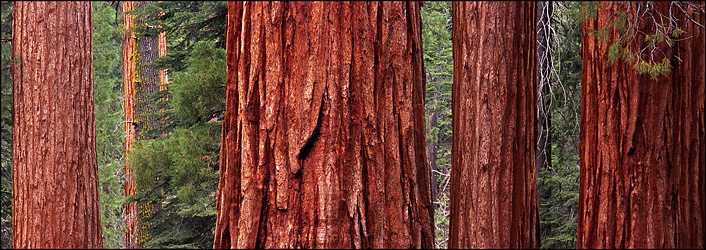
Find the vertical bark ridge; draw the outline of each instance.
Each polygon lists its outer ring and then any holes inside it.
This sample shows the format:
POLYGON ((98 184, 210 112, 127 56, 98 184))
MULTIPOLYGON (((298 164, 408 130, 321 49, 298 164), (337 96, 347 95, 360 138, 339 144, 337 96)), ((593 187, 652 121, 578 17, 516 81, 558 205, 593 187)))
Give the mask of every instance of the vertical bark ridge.
MULTIPOLYGON (((132 1, 124 1, 121 3, 123 23, 127 31, 122 34, 122 56, 123 88, 123 128, 125 133, 124 144, 125 157, 132 150, 135 137, 135 128, 134 123, 135 119, 134 100, 134 95, 135 91, 133 78, 135 63, 133 55, 134 51, 134 39, 132 34, 133 22, 133 16, 124 12, 134 11, 134 5, 132 1)), ((136 202, 125 204, 123 215, 126 227, 125 232, 125 247, 129 249, 137 248, 137 211, 136 202)), ((125 196, 134 195, 136 194, 133 169, 129 167, 126 158, 125 163, 125 173, 124 192, 125 196)))
MULTIPOLYGON (((148 65, 156 60, 159 54, 159 37, 152 36, 138 35, 132 32, 133 40, 133 54, 134 70, 133 74, 134 94, 135 124, 136 122, 135 132, 136 140, 143 140, 150 139, 146 132, 153 127, 158 125, 157 122, 150 118, 149 113, 157 112, 150 100, 149 95, 159 90, 159 86, 160 80, 159 75, 159 71, 148 65)), ((132 10, 139 11, 144 10, 146 5, 153 3, 155 1, 133 1, 134 6, 132 10)), ((141 18, 133 17, 133 27, 148 28, 148 24, 141 18)))
MULTIPOLYGON (((703 107, 704 103, 704 31, 690 22, 681 14, 677 12, 678 26, 687 32, 684 40, 678 41, 670 48, 664 45, 659 48, 666 53, 655 58, 658 62, 663 57, 671 58, 673 68, 670 74, 655 80, 646 75, 638 75, 630 64, 621 61, 608 63, 608 46, 617 40, 622 33, 613 29, 609 30, 605 43, 588 31, 605 26, 613 12, 625 11, 625 3, 600 2, 595 19, 584 21, 582 40, 583 71, 580 160, 581 168, 577 246, 583 248, 704 248, 703 220, 704 212, 704 149, 703 107)), ((652 22, 643 20, 636 28, 648 34, 654 31, 652 22)), ((668 14, 670 3, 655 3, 655 11, 668 14)), ((704 14, 689 11, 688 14, 698 22, 704 23, 704 14)), ((639 42, 630 46, 645 46, 643 33, 634 39, 639 42)), ((628 12, 628 18, 634 17, 635 12, 628 12)))
MULTIPOLYGON (((160 125, 160 121, 156 121, 148 115, 157 111, 149 97, 152 93, 167 88, 159 84, 167 84, 167 77, 166 70, 159 71, 146 65, 153 62, 160 56, 166 54, 166 34, 162 33, 157 36, 138 35, 132 29, 136 27, 145 28, 149 25, 139 17, 124 12, 131 11, 139 11, 144 10, 145 6, 152 3, 152 1, 122 1, 123 21, 127 31, 122 34, 123 99, 125 142, 124 148, 126 158, 132 150, 134 141, 150 139, 146 132, 150 129, 160 125)), ((137 248, 144 247, 149 237, 146 231, 139 230, 142 226, 140 217, 147 217, 154 213, 159 206, 155 207, 150 204, 138 204, 134 202, 124 206, 124 219, 126 224, 125 239, 125 248, 137 248)), ((138 190, 135 181, 136 175, 126 159, 124 189, 126 196, 135 195, 138 190)), ((152 225, 143 225, 147 227, 152 225)))
MULTIPOLYGON (((161 57, 166 56, 167 52, 166 32, 160 32, 158 39, 159 50, 158 57, 161 57)), ((164 70, 159 70, 159 91, 163 91, 167 90, 167 85, 169 84, 168 79, 168 74, 167 69, 162 69, 164 70)), ((167 97, 164 97, 160 99, 163 101, 167 101, 167 97)))
POLYGON ((413 98, 417 92, 423 91, 419 7, 418 3, 339 2, 335 3, 230 3, 227 42, 229 73, 227 87, 227 114, 224 122, 222 151, 215 247, 318 248, 365 247, 413 247, 432 246, 431 199, 423 200, 419 197, 430 197, 429 174, 424 147, 424 120, 413 115, 423 114, 423 94, 413 98), (296 157, 315 130, 321 134, 310 152, 302 161, 296 157), (240 97, 238 102, 231 101, 231 96, 240 97), (418 211, 426 211, 426 218, 418 211), (422 230, 428 237, 422 239, 422 230), (417 186, 420 179, 423 186, 417 186))
POLYGON ((102 248, 102 240, 99 208, 95 132, 95 117, 93 113, 92 35, 91 2, 15 2, 13 8, 13 41, 13 57, 21 59, 20 63, 13 65, 13 141, 13 235, 13 248, 102 248))
POLYGON ((452 88, 453 129, 454 133, 452 152, 453 157, 449 248, 539 248, 539 227, 535 158, 536 128, 536 68, 531 65, 536 65, 536 4, 525 2, 508 3, 490 2, 454 2, 452 8, 454 49, 454 84, 452 88))

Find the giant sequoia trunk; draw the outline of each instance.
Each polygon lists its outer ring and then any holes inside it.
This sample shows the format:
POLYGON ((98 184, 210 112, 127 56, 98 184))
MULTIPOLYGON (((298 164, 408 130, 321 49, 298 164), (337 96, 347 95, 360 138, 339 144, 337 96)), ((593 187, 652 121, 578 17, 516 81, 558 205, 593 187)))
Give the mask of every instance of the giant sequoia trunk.
POLYGON ((433 247, 432 207, 430 193, 430 172, 425 151, 424 92, 419 2, 230 2, 227 32, 228 77, 226 87, 226 115, 223 125, 220 177, 217 205, 218 212, 214 248, 410 248, 433 247))
MULTIPOLYGON (((680 20, 678 24, 687 33, 673 47, 661 46, 662 50, 672 59, 673 68, 670 74, 655 80, 646 75, 636 75, 632 66, 621 61, 613 64, 607 62, 609 44, 614 43, 623 32, 608 30, 605 43, 588 31, 603 27, 622 3, 600 3, 595 20, 584 20, 582 39, 582 56, 583 60, 580 162, 580 186, 577 243, 578 248, 704 248, 704 167, 705 163, 704 114, 704 54, 704 30, 697 27, 678 11, 674 10, 680 20)), ((659 13, 668 14, 670 2, 659 2, 654 5, 659 13)), ((705 20, 703 12, 688 12, 690 17, 703 24, 705 20)), ((637 28, 649 34, 653 25, 651 19, 637 28)), ((637 36, 636 41, 644 41, 644 36, 637 36)), ((628 18, 634 17, 634 13, 628 13, 628 18)))
POLYGON ((453 131, 449 248, 539 248, 539 225, 535 160, 537 95, 536 60, 536 2, 452 2, 454 76, 452 93, 453 131))
POLYGON ((93 80, 92 25, 92 11, 90 2, 13 2, 13 58, 18 58, 19 62, 13 65, 13 106, 12 139, 13 186, 12 208, 13 248, 102 248, 102 235, 99 208, 93 80))
MULTIPOLYGON (((122 1, 123 23, 126 29, 122 36, 123 97, 124 125, 125 137, 124 150, 126 157, 132 149, 133 141, 149 139, 146 134, 147 130, 158 124, 148 114, 156 111, 148 96, 163 87, 159 83, 166 84, 166 70, 160 72, 147 65, 166 52, 166 39, 161 33, 159 37, 139 36, 133 32, 133 28, 146 26, 143 20, 125 12, 143 10, 150 1, 122 1)), ((146 235, 140 231, 138 211, 143 211, 143 215, 149 215, 152 211, 147 207, 134 202, 126 205, 123 217, 126 225, 125 238, 125 247, 129 249, 140 248, 145 245, 146 235)), ((126 160, 124 191, 126 197, 136 194, 137 188, 134 180, 135 175, 126 160)))

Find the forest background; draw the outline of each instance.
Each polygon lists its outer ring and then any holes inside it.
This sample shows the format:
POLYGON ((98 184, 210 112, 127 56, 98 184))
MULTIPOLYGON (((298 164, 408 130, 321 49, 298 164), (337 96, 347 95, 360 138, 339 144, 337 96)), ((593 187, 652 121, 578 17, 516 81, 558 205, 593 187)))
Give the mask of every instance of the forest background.
MULTIPOLYGON (((132 13, 149 22, 160 20, 161 28, 136 31, 147 35, 165 31, 167 36, 167 56, 159 59, 151 66, 169 71, 169 90, 155 93, 150 99, 165 111, 153 114, 165 122, 164 126, 148 131, 155 139, 136 142, 129 159, 136 173, 137 195, 126 198, 123 192, 125 155, 123 151, 123 129, 121 47, 121 36, 124 31, 119 1, 93 2, 93 24, 94 74, 99 187, 104 248, 124 248, 124 232, 123 207, 132 201, 157 207, 152 214, 144 217, 141 246, 147 248, 212 248, 216 216, 215 193, 218 187, 218 164, 222 121, 225 110, 224 86, 226 81, 225 38, 226 2, 164 2, 151 4, 143 11, 132 13)), ((539 105, 542 123, 537 151, 549 160, 544 164, 537 164, 540 211, 541 248, 575 248, 578 209, 580 84, 581 68, 580 46, 581 24, 579 2, 551 2, 538 8, 538 21, 543 16, 550 17, 542 22, 545 41, 538 41, 540 47, 544 46, 549 64, 540 76, 539 105)), ((433 177, 432 189, 435 208, 435 248, 446 248, 448 237, 452 129, 451 124, 451 88, 453 67, 451 35, 451 2, 426 2, 422 8, 422 33, 427 89, 425 107, 427 130, 427 148, 433 177)), ((11 61, 12 1, 1 1, 2 68, 0 160, 1 166, 1 232, 2 248, 11 248, 11 166, 11 112, 12 98, 10 65, 11 61)))

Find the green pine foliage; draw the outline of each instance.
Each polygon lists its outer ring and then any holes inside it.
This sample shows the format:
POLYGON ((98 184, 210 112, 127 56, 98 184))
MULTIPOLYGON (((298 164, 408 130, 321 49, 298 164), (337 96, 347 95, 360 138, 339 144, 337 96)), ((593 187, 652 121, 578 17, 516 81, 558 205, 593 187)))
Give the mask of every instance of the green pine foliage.
POLYGON ((135 143, 133 151, 128 158, 136 174, 136 181, 138 194, 130 199, 142 204, 156 204, 154 213, 141 223, 151 226, 140 230, 147 230, 150 238, 145 247, 150 248, 208 248, 212 247, 214 236, 213 232, 216 216, 215 196, 217 188, 218 172, 218 153, 220 137, 220 126, 213 124, 196 125, 188 129, 184 128, 176 129, 168 139, 160 139, 140 141, 135 143))
POLYGON ((553 59, 559 73, 550 75, 551 93, 545 104, 549 109, 550 123, 549 131, 550 159, 550 164, 538 172, 538 182, 540 213, 540 236, 541 248, 575 248, 578 212, 579 172, 579 130, 581 95, 580 86, 582 61, 581 56, 581 2, 554 2, 554 20, 558 20, 553 26, 558 36, 558 42, 553 46, 557 48, 553 59))
MULTIPOLYGON (((671 13, 658 13, 654 7, 655 2, 649 1, 643 2, 623 2, 615 3, 617 8, 615 12, 604 26, 590 31, 590 34, 597 36, 603 42, 607 42, 607 33, 615 30, 620 36, 617 41, 609 45, 608 62, 613 63, 620 61, 633 66, 633 70, 638 74, 649 74, 652 79, 656 79, 660 76, 665 76, 670 73, 673 66, 664 51, 673 46, 686 32, 677 25, 675 16, 671 13), (636 14, 638 18, 628 17, 628 9, 636 14), (650 30, 637 30, 642 24, 646 24, 650 30), (658 15, 661 18, 650 18, 658 15)), ((585 20, 592 20, 597 17, 598 2, 584 2, 580 13, 585 14, 585 20)), ((689 5, 689 3, 676 3, 674 9, 680 8, 681 5, 689 5)))
POLYGON ((155 35, 163 29, 167 32, 167 56, 150 65, 159 68, 167 68, 169 73, 168 90, 155 93, 150 98, 161 111, 150 115, 162 121, 162 125, 146 132, 156 139, 137 141, 129 155, 129 161, 134 171, 138 194, 125 199, 123 190, 124 180, 124 136, 122 118, 122 86, 121 35, 124 30, 119 9, 119 2, 94 2, 94 71, 97 143, 102 223, 104 227, 104 247, 109 248, 123 248, 125 227, 122 212, 124 205, 136 201, 139 206, 150 208, 140 210, 141 214, 139 243, 146 248, 211 248, 213 244, 216 213, 215 196, 217 189, 221 122, 225 107, 224 87, 226 76, 226 65, 224 45, 226 2, 170 2, 148 4, 145 11, 131 13, 144 17, 150 25, 158 23, 153 17, 159 17, 162 29, 136 30, 146 35, 155 35), (157 14, 159 6, 164 14, 157 14), (167 97, 167 101, 161 101, 161 97, 167 97))
POLYGON ((151 214, 142 218, 142 234, 146 236, 144 240, 144 247, 153 248, 211 248, 213 244, 216 213, 215 197, 218 186, 218 165, 221 135, 221 122, 225 108, 226 54, 224 49, 216 47, 215 41, 199 41, 194 44, 193 49, 185 60, 186 66, 184 71, 172 73, 168 90, 155 96, 154 101, 158 100, 159 95, 169 97, 160 103, 165 110, 154 115, 166 121, 163 126, 149 132, 160 136, 155 139, 136 142, 128 160, 135 172, 135 177, 138 193, 128 199, 128 202, 137 201, 140 206, 146 206, 152 210, 151 214))
POLYGON ((211 119, 216 118, 214 115, 222 114, 225 110, 225 93, 226 69, 225 49, 216 49, 213 43, 202 41, 195 44, 192 56, 186 60, 189 68, 184 72, 176 73, 173 82, 177 83, 170 87, 172 94, 173 112, 170 112, 174 126, 187 126, 207 122, 211 119))
POLYGON ((216 48, 225 48, 225 26, 228 7, 225 1, 162 1, 147 5, 143 11, 136 11, 130 12, 136 15, 140 15, 147 23, 154 28, 144 29, 134 29, 139 34, 155 36, 164 30, 166 32, 168 47, 168 54, 154 62, 155 66, 160 69, 165 68, 177 72, 185 70, 186 65, 189 65, 185 61, 191 54, 194 49, 195 44, 201 41, 212 41, 216 48))
MULTIPOLYGON (((435 230, 435 247, 442 248, 447 247, 449 219, 450 183, 452 130, 451 107, 451 86, 453 78, 453 67, 451 29, 451 1, 426 1, 421 9, 422 27, 422 39, 424 52, 423 56, 425 69, 426 83, 425 113, 427 128, 427 143, 436 149, 436 162, 432 163, 432 177, 436 185, 433 187, 435 210, 434 216, 435 230), (436 126, 430 123, 430 119, 435 119, 436 126)), ((426 152, 430 155, 434 152, 426 152)))
POLYGON ((10 65, 12 61, 12 46, 8 39, 12 37, 11 33, 12 31, 11 23, 12 17, 12 2, 3 0, 0 4, 1 13, 0 14, 1 23, 0 32, 2 51, 2 58, 0 78, 1 79, 0 104, 0 172, 0 242, 1 240, 0 248, 7 249, 11 248, 12 244, 11 212, 12 186, 11 174, 12 172, 11 155, 12 125, 11 113, 12 101, 12 83, 10 65))
POLYGON ((96 118, 96 138, 101 220, 103 227, 103 243, 105 248, 122 248, 124 244, 124 223, 122 217, 122 211, 124 204, 123 178, 124 166, 123 156, 124 136, 122 120, 122 95, 121 22, 121 16, 116 20, 116 10, 104 2, 92 2, 94 31, 93 38, 94 64, 94 95, 96 118))

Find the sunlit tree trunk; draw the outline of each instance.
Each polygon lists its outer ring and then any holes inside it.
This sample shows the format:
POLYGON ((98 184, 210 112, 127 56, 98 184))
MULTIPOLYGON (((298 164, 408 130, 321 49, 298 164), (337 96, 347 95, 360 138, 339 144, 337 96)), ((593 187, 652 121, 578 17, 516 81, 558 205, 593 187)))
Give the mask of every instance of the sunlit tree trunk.
MULTIPOLYGON (((166 32, 160 32, 158 39, 159 54, 158 57, 161 57, 166 56, 167 52, 167 45, 166 32)), ((159 70, 159 90, 161 91, 165 91, 167 90, 167 86, 165 85, 169 84, 168 77, 168 73, 166 69, 162 69, 164 70, 159 70)), ((165 101, 169 98, 168 97, 164 97, 160 100, 165 101)))
MULTIPOLYGON (((134 7, 132 1, 122 1, 123 23, 126 30, 122 35, 122 51, 123 85, 123 105, 124 121, 123 125, 125 134, 124 148, 125 156, 133 149, 132 145, 135 138, 135 127, 132 122, 134 119, 134 88, 132 76, 134 73, 134 60, 132 56, 134 52, 132 32, 133 22, 132 14, 126 14, 125 11, 132 11, 134 7)), ((123 218, 125 222, 125 248, 130 249, 137 248, 136 241, 137 234, 136 227, 137 217, 136 202, 126 204, 123 214, 123 218)), ((133 178, 133 171, 129 167, 126 159, 125 173, 124 192, 126 197, 135 194, 135 184, 133 178)))
POLYGON ((227 32, 228 77, 226 87, 226 114, 223 126, 219 189, 217 200, 218 213, 214 248, 428 248, 433 246, 433 210, 430 194, 430 171, 425 151, 424 106, 424 81, 421 44, 421 26, 419 2, 230 2, 227 32))
POLYGON ((453 128, 449 248, 539 248, 539 228, 535 149, 537 141, 536 101, 537 97, 536 2, 452 2, 454 76, 452 92, 453 128))
POLYGON ((13 57, 18 60, 13 67, 13 102, 12 145, 13 183, 12 212, 13 248, 102 248, 102 234, 99 209, 94 102, 92 36, 92 11, 90 2, 13 2, 13 57))
MULTIPOLYGON (((704 54, 704 30, 693 24, 677 10, 672 10, 680 20, 677 24, 685 31, 683 39, 670 48, 665 45, 660 47, 665 54, 658 54, 658 61, 667 55, 672 61, 673 69, 669 74, 654 80, 648 75, 637 75, 632 65, 622 62, 608 63, 608 47, 624 33, 609 29, 604 42, 588 31, 603 27, 622 3, 616 2, 600 2, 596 18, 583 21, 582 47, 582 98, 580 160, 580 186, 577 243, 578 248, 704 248, 704 167, 705 163, 704 114, 704 54)), ((669 12, 670 2, 655 2, 655 10, 665 15, 669 12)), ((652 33, 654 25, 650 19, 637 27, 641 32, 652 33)), ((686 12, 698 23, 704 24, 704 12, 686 12)), ((639 46, 644 46, 644 35, 640 34, 635 38, 639 46)), ((627 18, 635 17, 631 11, 627 18)))
MULTIPOLYGON (((159 83, 166 83, 166 70, 158 71, 146 65, 155 61, 157 57, 166 52, 166 47, 162 50, 161 46, 166 46, 166 39, 164 35, 160 33, 159 37, 139 36, 132 29, 136 27, 146 27, 145 22, 133 15, 124 12, 129 11, 137 11, 142 10, 152 1, 122 1, 123 23, 126 29, 122 37, 123 85, 123 102, 125 141, 124 146, 126 157, 131 152, 134 141, 149 139, 146 134, 147 130, 159 124, 150 118, 148 114, 156 111, 148 96, 156 91, 165 89, 159 83), (163 44, 160 40, 164 40, 163 44)), ((139 211, 144 211, 142 215, 149 215, 154 211, 146 204, 138 204, 134 202, 126 205, 124 213, 124 218, 126 226, 125 237, 125 247, 130 249, 143 247, 148 237, 141 230, 139 211)), ((124 191, 126 196, 136 195, 137 189, 134 179, 135 175, 126 159, 124 191)))

